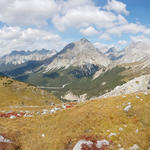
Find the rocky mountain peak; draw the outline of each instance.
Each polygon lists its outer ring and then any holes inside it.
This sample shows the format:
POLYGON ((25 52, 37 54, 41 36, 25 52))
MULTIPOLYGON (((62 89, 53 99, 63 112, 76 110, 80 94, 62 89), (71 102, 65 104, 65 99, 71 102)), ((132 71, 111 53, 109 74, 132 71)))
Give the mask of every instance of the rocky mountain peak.
POLYGON ((90 43, 90 41, 85 38, 83 38, 79 40, 81 41, 79 42, 84 43, 90 43))
POLYGON ((106 54, 111 53, 113 53, 117 51, 118 50, 114 47, 110 48, 109 48, 107 52, 106 53, 106 54))
POLYGON ((93 44, 89 41, 86 39, 84 38, 78 41, 73 42, 64 47, 62 51, 59 52, 49 64, 45 66, 46 68, 46 72, 52 69, 67 68, 71 66, 81 66, 89 64, 93 64, 101 66, 107 66, 110 64, 110 60, 95 48, 93 44))

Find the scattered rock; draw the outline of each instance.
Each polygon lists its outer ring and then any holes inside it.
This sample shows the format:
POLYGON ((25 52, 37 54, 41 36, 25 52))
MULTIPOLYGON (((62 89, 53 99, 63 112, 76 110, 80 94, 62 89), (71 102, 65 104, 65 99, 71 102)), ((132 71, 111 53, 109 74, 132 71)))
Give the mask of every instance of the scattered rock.
POLYGON ((127 125, 122 125, 125 127, 127 127, 127 125))
POLYGON ((78 141, 76 145, 74 146, 73 150, 84 150, 82 149, 89 150, 93 149, 100 150, 101 150, 110 145, 110 142, 104 139, 102 140, 96 140, 98 141, 92 140, 93 141, 89 140, 82 140, 78 141))
POLYGON ((123 128, 119 128, 119 131, 123 131, 123 128))
POLYGON ((97 141, 96 147, 98 148, 102 148, 104 146, 109 146, 109 141, 108 141, 104 139, 105 140, 97 141))
POLYGON ((90 149, 91 147, 93 143, 94 142, 83 140, 81 140, 79 141, 78 142, 74 147, 73 150, 82 150, 82 146, 85 145, 89 147, 90 149))
POLYGON ((101 84, 102 86, 106 85, 106 82, 102 82, 101 84))
POLYGON ((16 117, 17 116, 12 116, 14 115, 10 116, 10 119, 15 119, 16 117))
POLYGON ((119 150, 124 150, 124 148, 119 148, 119 150))
POLYGON ((0 136, 0 143, 13 143, 8 139, 4 138, 1 134, 0 136))
POLYGON ((136 133, 140 132, 138 131, 140 130, 136 129, 136 133))
POLYGON ((117 136, 117 134, 115 133, 111 133, 110 132, 109 137, 113 136, 117 136))
POLYGON ((140 147, 136 144, 134 144, 131 148, 130 146, 130 150, 138 150, 139 148, 140 147))
POLYGON ((32 117, 32 115, 30 114, 25 114, 24 117, 32 117))
POLYGON ((127 104, 129 105, 125 107, 124 110, 124 111, 128 112, 132 107, 131 104, 127 104))

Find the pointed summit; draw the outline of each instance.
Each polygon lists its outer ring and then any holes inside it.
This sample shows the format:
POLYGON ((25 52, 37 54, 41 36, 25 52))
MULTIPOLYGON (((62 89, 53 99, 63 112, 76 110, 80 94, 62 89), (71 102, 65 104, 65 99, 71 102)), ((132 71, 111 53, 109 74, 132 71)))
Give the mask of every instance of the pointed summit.
POLYGON ((109 65, 110 64, 110 60, 97 50, 92 43, 85 38, 82 38, 81 40, 73 42, 64 47, 64 49, 58 53, 48 65, 46 63, 45 68, 45 72, 47 72, 53 69, 68 68, 71 66, 80 66, 80 67, 85 65, 92 64, 99 66, 103 66, 105 67, 109 65))
POLYGON ((79 40, 83 43, 89 42, 87 43, 91 42, 85 38, 83 38, 79 40))

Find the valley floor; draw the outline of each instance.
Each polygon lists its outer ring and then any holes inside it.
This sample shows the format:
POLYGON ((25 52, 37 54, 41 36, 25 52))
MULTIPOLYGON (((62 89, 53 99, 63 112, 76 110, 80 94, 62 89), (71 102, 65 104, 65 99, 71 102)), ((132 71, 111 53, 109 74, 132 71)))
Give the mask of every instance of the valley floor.
POLYGON ((150 150, 150 94, 146 93, 136 93, 138 94, 133 94, 107 98, 105 99, 94 100, 81 103, 57 104, 53 106, 41 106, 7 107, 1 107, 0 112, 0 150, 59 150, 102 150, 106 149, 117 150, 150 150))

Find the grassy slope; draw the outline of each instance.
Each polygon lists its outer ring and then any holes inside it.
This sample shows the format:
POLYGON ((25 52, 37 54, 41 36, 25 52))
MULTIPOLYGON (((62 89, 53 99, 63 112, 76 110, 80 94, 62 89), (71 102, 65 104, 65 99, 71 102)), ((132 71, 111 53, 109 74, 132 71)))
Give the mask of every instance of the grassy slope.
POLYGON ((100 140, 104 138, 112 142, 111 146, 108 148, 114 150, 118 150, 118 144, 121 144, 124 149, 127 150, 136 143, 140 148, 140 150, 147 150, 150 145, 149 139, 150 135, 150 95, 139 94, 136 94, 128 95, 124 98, 121 96, 104 99, 85 102, 78 105, 68 110, 64 110, 52 115, 48 115, 41 117, 37 116, 33 118, 23 118, 11 120, 12 119, 0 119, 0 133, 5 133, 9 135, 13 139, 17 141, 16 144, 20 145, 21 149, 24 150, 72 150, 72 148, 77 141, 81 139, 82 136, 91 136, 100 140), (123 110, 125 106, 127 106, 128 102, 131 102, 132 108, 128 113, 123 110), (118 134, 115 136, 109 137, 110 132, 118 134), (119 131, 119 127, 123 127, 123 131, 119 131), (136 95, 140 96, 140 100, 136 98, 136 95), (40 136, 44 133, 45 137, 40 136), (138 129, 138 133, 136 133, 136 129, 138 129), (68 144, 68 148, 64 148, 67 146, 68 144))
MULTIPOLYGON (((124 75, 119 74, 126 69, 122 68, 124 67, 116 67, 104 73, 96 79, 92 81, 92 77, 75 78, 70 72, 76 68, 70 68, 66 70, 53 70, 53 72, 55 72, 60 75, 55 77, 49 78, 51 77, 43 77, 43 73, 36 73, 30 74, 30 75, 26 80, 26 75, 24 79, 22 78, 16 78, 22 80, 23 80, 27 82, 32 83, 36 85, 51 87, 60 87, 64 84, 69 83, 71 83, 63 89, 57 90, 50 90, 55 93, 54 94, 60 98, 60 96, 64 95, 67 91, 72 91, 74 94, 79 95, 83 94, 88 93, 88 98, 101 95, 114 88, 118 85, 125 83, 121 80, 126 76, 124 75), (104 82, 106 82, 105 86, 101 84, 104 82)), ((51 73, 52 72, 48 73, 51 74, 51 73)))
POLYGON ((45 91, 38 89, 31 85, 16 81, 6 77, 0 77, 0 106, 17 105, 48 105, 52 102, 56 103, 60 103, 60 102, 56 97, 49 93, 45 91))

